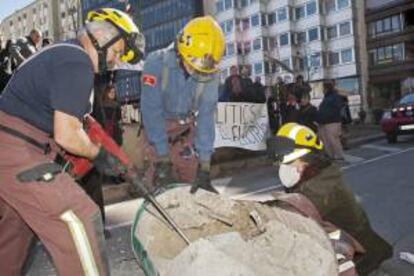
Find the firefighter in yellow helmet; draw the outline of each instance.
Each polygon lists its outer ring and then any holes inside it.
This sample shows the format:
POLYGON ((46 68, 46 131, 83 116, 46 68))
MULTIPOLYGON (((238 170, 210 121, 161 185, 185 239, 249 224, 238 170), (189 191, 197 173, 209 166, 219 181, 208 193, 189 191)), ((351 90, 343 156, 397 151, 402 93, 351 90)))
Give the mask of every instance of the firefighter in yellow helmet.
POLYGON ((323 145, 316 134, 308 127, 295 123, 289 123, 282 126, 275 136, 268 141, 268 154, 279 166, 279 178, 288 193, 298 193, 307 197, 316 207, 324 220, 329 221, 347 232, 359 241, 367 252, 355 259, 359 275, 365 275, 377 268, 382 261, 392 256, 392 247, 371 228, 368 218, 360 203, 356 200, 350 188, 345 184, 339 167, 331 162, 323 151, 323 145))
POLYGON ((22 270, 31 240, 37 235, 52 258, 58 275, 110 275, 105 251, 101 215, 97 206, 85 193, 63 167, 56 163, 56 155, 62 152, 89 159, 94 165, 97 171, 116 177, 120 172, 120 161, 98 144, 93 143, 85 132, 82 124, 84 116, 91 111, 91 97, 95 74, 106 67, 109 68, 123 59, 129 62, 137 62, 143 54, 142 38, 136 26, 125 13, 112 9, 104 9, 95 13, 79 32, 76 39, 54 44, 39 51, 26 60, 13 75, 0 98, 0 171, 1 178, 0 193, 0 275, 24 275, 22 270))
POLYGON ((164 49, 152 53, 146 58, 142 78, 142 90, 141 107, 145 137, 144 150, 147 161, 146 166, 146 180, 153 185, 164 185, 176 181, 194 183, 192 193, 199 187, 215 192, 217 191, 211 186, 209 174, 210 168, 210 159, 213 152, 213 146, 215 134, 214 115, 218 98, 218 72, 224 49, 224 36, 220 27, 212 17, 205 16, 196 18, 187 23, 170 46, 164 49))
POLYGON ((108 65, 106 59, 108 53, 108 49, 120 40, 124 40, 124 48, 121 53, 120 60, 127 63, 135 64, 142 60, 145 48, 145 40, 143 35, 137 26, 130 17, 130 16, 120 10, 109 8, 103 8, 98 10, 94 10, 88 13, 87 18, 87 22, 107 22, 117 30, 111 34, 107 34, 107 39, 103 42, 100 41, 92 31, 91 28, 94 28, 90 24, 86 24, 86 31, 90 39, 98 53, 99 57, 99 71, 102 72, 108 69, 108 65))

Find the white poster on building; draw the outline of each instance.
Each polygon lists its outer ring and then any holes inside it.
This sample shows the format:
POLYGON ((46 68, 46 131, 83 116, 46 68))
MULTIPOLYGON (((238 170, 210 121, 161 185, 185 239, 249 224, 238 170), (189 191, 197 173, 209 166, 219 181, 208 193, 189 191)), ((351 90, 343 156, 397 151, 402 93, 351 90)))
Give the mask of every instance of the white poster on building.
POLYGON ((269 127, 268 119, 267 106, 266 104, 243 103, 219 103, 217 108, 215 120, 215 141, 214 146, 215 148, 224 147, 234 147, 257 151, 266 149, 266 140, 269 127))

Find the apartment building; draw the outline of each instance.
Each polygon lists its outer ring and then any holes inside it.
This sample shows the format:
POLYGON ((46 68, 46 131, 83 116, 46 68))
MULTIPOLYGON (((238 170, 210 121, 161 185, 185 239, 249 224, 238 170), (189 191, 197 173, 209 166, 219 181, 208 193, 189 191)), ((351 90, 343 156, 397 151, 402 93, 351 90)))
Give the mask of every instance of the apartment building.
POLYGON ((244 65, 250 67, 252 77, 260 76, 265 85, 273 85, 279 76, 290 79, 299 74, 311 82, 314 98, 322 98, 322 80, 331 78, 336 79, 337 85, 349 91, 350 95, 363 95, 366 70, 359 65, 360 55, 367 54, 358 50, 359 46, 364 43, 358 40, 359 25, 361 24, 358 5, 362 5, 363 16, 363 1, 351 0, 217 0, 216 4, 215 15, 226 35, 226 48, 225 55, 222 65, 222 79, 228 76, 230 65, 244 65))
POLYGON ((2 20, 1 25, 1 30, 3 37, 5 41, 9 39, 17 39, 28 34, 32 28, 37 28, 42 32, 45 37, 51 37, 55 40, 55 31, 56 25, 53 21, 52 0, 37 0, 21 9, 16 11, 12 14, 2 20))
POLYGON ((80 0, 36 0, 5 18, 3 20, 0 24, 0 30, 4 41, 8 39, 17 39, 27 35, 31 29, 36 28, 42 31, 44 37, 48 37, 55 41, 64 40, 70 38, 74 38, 76 34, 75 30, 79 27, 81 22, 79 10, 80 0))
POLYGON ((367 43, 369 62, 369 101, 373 109, 380 110, 390 107, 395 101, 405 94, 410 92, 414 92, 414 0, 367 0, 366 7, 367 43))

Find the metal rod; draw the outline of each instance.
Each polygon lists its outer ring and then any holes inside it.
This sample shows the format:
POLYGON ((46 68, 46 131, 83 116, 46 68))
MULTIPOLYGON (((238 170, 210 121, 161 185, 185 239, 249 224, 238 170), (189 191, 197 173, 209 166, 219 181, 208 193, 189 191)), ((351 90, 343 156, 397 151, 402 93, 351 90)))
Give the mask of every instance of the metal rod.
POLYGON ((171 217, 166 211, 156 200, 151 194, 148 194, 144 197, 147 197, 145 198, 151 202, 151 203, 164 218, 173 228, 188 245, 191 243, 189 239, 185 234, 179 227, 171 217))
POLYGON ((129 172, 125 177, 127 181, 132 183, 144 196, 144 198, 148 200, 162 216, 171 226, 178 234, 187 244, 188 246, 191 243, 189 239, 185 234, 179 227, 173 219, 168 213, 158 202, 155 198, 148 190, 145 186, 140 180, 139 174, 137 169, 134 167, 132 168, 131 168, 129 172))

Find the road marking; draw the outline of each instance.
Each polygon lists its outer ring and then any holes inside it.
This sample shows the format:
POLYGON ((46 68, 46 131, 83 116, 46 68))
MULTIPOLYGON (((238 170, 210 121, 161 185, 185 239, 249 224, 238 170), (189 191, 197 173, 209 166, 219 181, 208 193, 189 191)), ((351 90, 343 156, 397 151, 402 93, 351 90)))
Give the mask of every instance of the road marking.
POLYGON ((401 150, 402 149, 390 147, 384 146, 373 144, 365 144, 367 145, 362 145, 361 148, 365 148, 378 150, 380 151, 391 152, 395 153, 396 152, 400 152, 401 150))
POLYGON ((367 160, 361 157, 356 156, 347 154, 344 154, 344 157, 347 162, 352 163, 359 163, 364 161, 367 160))
POLYGON ((242 199, 247 199, 247 198, 260 193, 267 192, 282 188, 283 186, 279 184, 277 185, 273 185, 269 187, 267 187, 254 191, 242 194, 235 195, 231 195, 230 198, 235 200, 242 199))
POLYGON ((408 152, 413 151, 414 149, 414 147, 413 147, 397 152, 396 152, 383 155, 380 156, 375 158, 366 160, 362 162, 353 164, 346 166, 342 167, 341 170, 346 170, 354 167, 372 163, 386 158, 391 157, 408 152))

